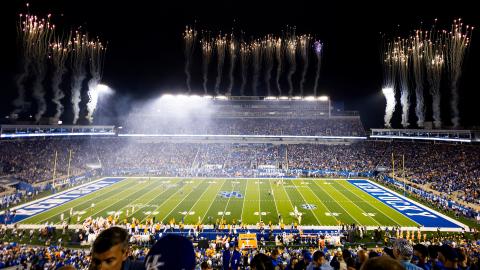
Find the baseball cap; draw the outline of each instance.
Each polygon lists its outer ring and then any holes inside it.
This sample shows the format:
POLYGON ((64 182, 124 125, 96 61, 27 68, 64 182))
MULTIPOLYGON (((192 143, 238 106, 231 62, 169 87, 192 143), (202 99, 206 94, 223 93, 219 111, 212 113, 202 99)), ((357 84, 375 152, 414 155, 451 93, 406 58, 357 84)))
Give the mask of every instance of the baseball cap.
POLYGON ((160 270, 164 269, 175 270, 191 270, 195 268, 195 257, 194 248, 192 242, 186 238, 182 236, 174 234, 167 234, 167 235, 159 239, 151 248, 145 260, 145 267, 148 269, 155 269, 160 270))

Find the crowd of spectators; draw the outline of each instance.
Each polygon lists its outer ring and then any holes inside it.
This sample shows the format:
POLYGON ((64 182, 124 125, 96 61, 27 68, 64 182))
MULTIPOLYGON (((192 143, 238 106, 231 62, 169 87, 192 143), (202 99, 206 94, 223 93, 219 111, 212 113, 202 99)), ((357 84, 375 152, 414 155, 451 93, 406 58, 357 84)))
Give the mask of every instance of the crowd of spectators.
MULTIPOLYGON (((188 269, 330 269, 353 269, 480 269, 480 244, 478 232, 473 233, 468 239, 464 234, 432 234, 427 238, 407 236, 402 232, 395 236, 394 229, 380 228, 373 233, 364 234, 354 239, 343 240, 339 242, 329 241, 328 235, 320 234, 310 235, 307 240, 300 232, 280 234, 267 241, 259 240, 256 248, 244 248, 239 245, 237 233, 231 233, 206 242, 201 238, 196 238, 185 233, 162 231, 152 232, 153 240, 147 245, 139 245, 131 240, 136 233, 133 229, 125 229, 125 240, 130 246, 126 251, 128 261, 141 265, 150 261, 148 258, 162 250, 162 262, 167 265, 178 264, 191 260, 192 264, 188 269), (356 240, 368 239, 372 237, 377 245, 368 247, 356 240), (188 238, 193 244, 179 244, 179 240, 187 242, 188 238), (177 237, 169 237, 173 234, 177 237), (258 268, 261 264, 264 268, 258 268)), ((107 223, 96 227, 95 238, 91 240, 93 247, 72 249, 56 243, 40 246, 11 243, 0 244, 0 268, 13 267, 20 269, 57 269, 68 264, 76 269, 93 269, 98 262, 91 261, 95 258, 95 246, 102 234, 114 228, 117 231, 122 229, 107 223)), ((353 225, 344 228, 339 235, 347 235, 362 228, 353 225)), ((100 221, 87 221, 86 229, 94 223, 100 221)))
POLYGON ((55 178, 65 178, 69 176, 80 175, 95 168, 100 168, 107 174, 125 173, 134 171, 166 176, 199 176, 236 177, 268 176, 265 171, 270 172, 273 177, 288 174, 288 170, 303 170, 308 177, 308 171, 323 170, 361 172, 369 172, 386 170, 392 172, 395 165, 396 176, 403 176, 420 187, 428 187, 447 195, 469 203, 480 204, 480 162, 479 147, 475 145, 463 145, 402 142, 365 141, 342 145, 320 144, 284 144, 222 143, 170 143, 121 138, 98 138, 94 139, 53 139, 0 141, 0 160, 2 177, 9 177, 29 183, 36 183, 52 179, 55 170, 55 178), (403 171, 402 160, 405 160, 405 175, 403 171))
POLYGON ((145 121, 145 119, 139 119, 126 123, 122 131, 128 133, 159 134, 198 134, 243 135, 290 135, 313 136, 365 136, 365 131, 359 117, 336 117, 331 118, 303 119, 275 118, 224 118, 206 119, 200 118, 195 121, 182 119, 155 119, 156 125, 152 126, 150 121, 145 121))

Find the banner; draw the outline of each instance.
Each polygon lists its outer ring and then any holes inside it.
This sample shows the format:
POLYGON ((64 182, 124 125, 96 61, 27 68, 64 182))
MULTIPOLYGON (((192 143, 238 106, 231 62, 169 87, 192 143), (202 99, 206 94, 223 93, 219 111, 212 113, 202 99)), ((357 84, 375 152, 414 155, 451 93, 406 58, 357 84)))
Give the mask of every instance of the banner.
POLYGON ((253 248, 257 248, 257 239, 256 234, 251 233, 249 234, 239 234, 238 243, 238 245, 240 249, 253 248))

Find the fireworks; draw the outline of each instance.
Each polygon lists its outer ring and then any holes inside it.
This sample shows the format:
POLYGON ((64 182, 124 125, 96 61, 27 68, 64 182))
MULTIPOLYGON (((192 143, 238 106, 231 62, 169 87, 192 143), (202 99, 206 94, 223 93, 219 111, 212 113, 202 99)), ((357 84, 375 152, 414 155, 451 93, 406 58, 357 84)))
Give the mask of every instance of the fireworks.
POLYGON ((244 91, 247 81, 247 77, 249 61, 251 52, 250 47, 247 43, 243 42, 242 42, 240 46, 240 58, 242 77, 242 83, 240 89, 240 94, 242 97, 245 93, 244 91))
POLYGON ((406 39, 400 39, 394 43, 394 54, 396 54, 394 64, 395 62, 397 71, 401 93, 400 101, 402 108, 402 118, 401 123, 404 129, 409 126, 409 109, 410 105, 409 98, 409 75, 410 59, 408 43, 406 39))
MULTIPOLYGON (((394 88, 397 78, 401 89, 402 119, 402 126, 405 128, 409 126, 408 120, 409 98, 408 86, 411 84, 410 77, 413 77, 415 85, 416 104, 415 111, 417 118, 417 125, 422 128, 425 122, 424 85, 425 77, 429 87, 429 92, 432 97, 432 101, 433 121, 435 128, 442 128, 442 123, 440 110, 441 88, 441 79, 445 67, 450 80, 451 110, 452 117, 451 121, 454 127, 458 127, 460 123, 458 104, 458 81, 461 74, 463 61, 470 42, 471 33, 473 28, 463 25, 460 20, 455 20, 450 32, 437 30, 433 27, 431 31, 416 30, 412 36, 408 39, 399 38, 392 42, 387 42, 384 58, 384 84, 394 88), (414 76, 410 76, 411 72, 411 68, 414 76)), ((389 121, 385 121, 386 126, 390 125, 389 121)), ((390 117, 393 112, 389 112, 390 117)))
POLYGON ((55 27, 50 21, 51 14, 45 18, 40 18, 29 14, 25 15, 20 14, 19 18, 18 34, 22 50, 22 63, 23 69, 22 73, 18 76, 16 81, 18 93, 18 97, 14 102, 15 109, 13 113, 15 115, 24 110, 25 104, 25 82, 31 75, 29 71, 33 70, 33 96, 37 102, 37 112, 34 119, 38 122, 46 111, 45 91, 43 87, 43 82, 47 72, 47 67, 46 62, 48 54, 49 45, 51 41, 55 27))
MULTIPOLYGON (((71 45, 68 41, 64 41, 61 39, 57 39, 54 43, 50 44, 51 58, 52 63, 54 67, 54 70, 52 78, 52 88, 54 96, 52 100, 56 105, 56 112, 53 118, 58 122, 63 112, 64 107, 61 102, 65 95, 63 91, 60 87, 61 82, 64 75, 67 71, 66 62, 71 51, 72 50, 71 45)), ((66 39, 70 41, 70 37, 66 39)))
POLYGON ((411 48, 413 72, 415 83, 415 88, 416 104, 415 111, 417 118, 417 123, 418 127, 424 127, 425 115, 424 97, 423 88, 424 71, 425 67, 423 55, 424 46, 423 37, 423 32, 418 30, 417 30, 414 36, 410 40, 411 44, 411 48))
POLYGON ((300 54, 303 62, 303 67, 300 84, 300 95, 303 96, 304 94, 304 86, 308 69, 309 62, 308 60, 311 37, 308 35, 303 35, 299 37, 298 41, 300 54))
POLYGON ((206 35, 208 36, 202 38, 201 42, 202 48, 202 57, 203 61, 202 63, 203 81, 203 85, 204 93, 207 94, 208 92, 207 86, 208 78, 208 70, 212 55, 213 46, 212 41, 209 37, 209 35, 206 35))
POLYGON ((291 96, 293 95, 293 84, 292 77, 293 75, 296 71, 296 59, 297 41, 295 36, 295 32, 293 32, 287 40, 286 51, 287 56, 290 66, 287 77, 288 82, 289 86, 289 90, 288 95, 291 96))
POLYGON ((278 93, 279 97, 282 93, 282 92, 280 84, 280 78, 282 70, 282 61, 284 53, 282 42, 282 39, 280 38, 276 38, 274 44, 275 55, 277 63, 276 81, 278 93))
POLYGON ((226 37, 220 34, 216 39, 215 42, 215 46, 217 54, 217 76, 215 84, 215 88, 214 88, 216 95, 220 95, 220 94, 219 90, 222 76, 222 72, 224 63, 225 51, 226 43, 227 45, 226 37))
POLYGON ((313 91, 314 91, 313 95, 316 96, 317 96, 318 81, 320 76, 321 62, 321 58, 323 50, 323 43, 322 45, 321 41, 315 41, 313 46, 317 61, 316 73, 315 78, 313 91))
POLYGON ((468 26, 464 26, 460 19, 454 21, 450 31, 447 36, 446 41, 446 51, 447 67, 450 80, 452 118, 451 120, 454 127, 458 127, 460 124, 460 118, 458 104, 458 81, 462 72, 462 66, 465 55, 470 42, 470 37, 473 29, 468 26))
POLYGON ((236 55, 238 51, 238 43, 235 39, 233 33, 230 37, 228 47, 227 46, 230 63, 230 68, 229 75, 230 81, 229 85, 227 89, 227 94, 229 97, 232 93, 232 90, 234 82, 234 72, 236 57, 236 55))
POLYGON ((86 117, 89 123, 93 123, 93 115, 95 111, 97 106, 99 93, 98 86, 100 83, 102 76, 103 66, 104 60, 104 56, 106 49, 97 37, 96 40, 88 42, 88 51, 89 63, 91 78, 88 83, 88 91, 89 101, 87 104, 87 115, 86 117))
POLYGON ((73 120, 73 124, 76 124, 79 118, 80 109, 79 105, 81 101, 81 94, 82 84, 87 75, 85 67, 87 54, 88 50, 88 39, 86 35, 81 33, 82 32, 77 31, 72 41, 72 50, 71 67, 72 71, 71 90, 71 101, 74 115, 73 120))
POLYGON ((185 65, 184 70, 186 77, 186 81, 187 89, 190 94, 191 90, 191 79, 190 68, 190 64, 192 60, 192 56, 194 51, 195 45, 196 36, 197 34, 195 30, 188 26, 186 26, 186 28, 183 34, 184 44, 185 65))
POLYGON ((44 88, 44 81, 50 66, 52 76, 51 80, 52 102, 55 106, 55 113, 52 118, 59 122, 64 110, 62 99, 66 96, 61 88, 63 77, 68 72, 67 62, 70 58, 70 65, 72 77, 70 81, 72 89, 71 100, 74 115, 73 120, 74 125, 79 119, 82 84, 87 75, 87 55, 89 59, 89 70, 91 74, 91 79, 88 84, 90 101, 87 105, 88 114, 87 118, 92 121, 97 99, 93 90, 100 82, 103 66, 103 57, 105 50, 104 46, 97 40, 89 42, 86 34, 79 31, 69 35, 56 35, 56 27, 50 22, 51 14, 44 18, 28 14, 27 15, 19 14, 18 35, 21 46, 21 52, 22 70, 17 79, 18 98, 14 101, 15 109, 11 115, 15 117, 26 108, 25 100, 26 92, 25 82, 31 82, 32 94, 37 103, 35 118, 37 124, 47 111, 47 103, 45 99, 46 92, 44 88))
POLYGON ((395 72, 396 70, 395 65, 396 57, 393 52, 393 43, 386 43, 385 45, 383 57, 384 57, 384 80, 382 92, 384 95, 386 100, 386 104, 384 120, 385 127, 391 128, 391 119, 395 110, 396 101, 395 100, 395 72))
POLYGON ((274 51, 275 47, 274 46, 275 41, 272 37, 272 36, 269 35, 265 37, 265 38, 262 42, 262 54, 264 58, 265 65, 266 65, 264 78, 265 78, 266 93, 267 97, 271 95, 271 88, 270 83, 271 77, 271 73, 273 69, 273 65, 274 51))
MULTIPOLYGON (((202 50, 202 73, 204 94, 208 94, 208 73, 211 59, 216 57, 216 77, 214 87, 214 95, 231 95, 234 90, 235 66, 238 55, 240 64, 239 70, 242 80, 239 89, 239 95, 245 95, 247 83, 251 78, 251 87, 252 95, 272 95, 271 77, 275 76, 276 94, 280 96, 282 92, 281 80, 284 67, 288 66, 285 77, 289 87, 289 96, 293 95, 294 87, 294 77, 297 67, 297 53, 301 59, 302 71, 299 80, 299 88, 302 96, 308 83, 308 71, 312 36, 308 34, 297 36, 294 27, 288 29, 281 37, 270 34, 260 37, 254 37, 246 38, 242 31, 239 39, 232 33, 227 35, 218 34, 216 39, 210 39, 210 32, 203 30, 200 42, 202 50), (228 55, 229 69, 229 83, 225 92, 220 91, 226 54, 228 55), (277 74, 271 75, 275 68, 277 74)), ((185 73, 187 77, 187 87, 190 92, 190 85, 191 75, 189 71, 192 57, 195 40, 196 32, 187 26, 183 34, 185 46, 185 73)), ((316 49, 317 65, 314 94, 318 86, 322 49, 323 44, 318 42, 316 49)))
POLYGON ((424 41, 424 56, 426 67, 426 71, 427 78, 429 85, 429 92, 432 97, 432 107, 434 124, 435 128, 441 128, 442 124, 441 117, 440 103, 441 97, 440 88, 442 73, 444 65, 444 60, 443 47, 441 39, 433 41, 430 39, 424 41))
POLYGON ((261 43, 258 41, 254 41, 250 44, 250 48, 252 59, 253 71, 252 86, 253 96, 257 96, 258 95, 257 88, 259 80, 261 63, 261 43))

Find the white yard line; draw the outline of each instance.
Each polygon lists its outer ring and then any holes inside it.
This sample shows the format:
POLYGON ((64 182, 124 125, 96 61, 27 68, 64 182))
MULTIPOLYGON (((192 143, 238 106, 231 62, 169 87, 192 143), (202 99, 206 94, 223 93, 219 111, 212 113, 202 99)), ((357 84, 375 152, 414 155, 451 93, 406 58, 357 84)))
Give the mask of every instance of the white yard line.
POLYGON ((246 181, 245 192, 245 194, 243 200, 241 215, 240 217, 243 224, 244 219, 243 216, 244 209, 245 207, 246 197, 247 195, 248 181, 246 181))
MULTIPOLYGON (((275 197, 272 186, 271 181, 269 178, 268 180, 271 192, 271 196, 272 195, 275 206, 275 207, 277 214, 277 219, 279 214, 280 216, 280 213, 278 209, 275 197)), ((280 222, 279 220, 278 222, 280 222)))
MULTIPOLYGON (((169 216, 186 198, 194 191, 195 191, 195 188, 199 186, 202 182, 203 181, 199 181, 199 183, 185 196, 184 197, 176 206, 172 207, 172 209, 162 218, 162 222, 163 224, 163 220, 169 216)), ((147 219, 145 218, 140 222, 142 222, 147 219)), ((160 205, 157 209, 158 209, 162 206, 160 205)), ((186 186, 188 185, 184 185, 184 187, 186 186)), ((168 201, 168 200, 164 202, 164 203, 168 201)), ((182 188, 183 190, 183 187, 182 188)))
MULTIPOLYGON (((101 189, 99 190, 94 192, 86 195, 86 196, 79 197, 75 199, 65 203, 66 204, 78 200, 76 204, 74 204, 71 208, 75 209, 75 205, 76 206, 89 202, 102 196, 102 194, 97 192, 101 191, 101 189), (90 199, 89 199, 85 201, 79 200, 87 196, 95 194, 96 192, 97 194, 90 199)), ((57 212, 50 215, 43 219, 36 223, 42 223, 55 216, 59 214, 61 214, 61 212, 57 212)), ((53 210, 60 206, 65 205, 63 204, 56 207, 28 218, 20 222, 22 222, 32 218, 36 216, 53 210)), ((123 182, 121 181, 105 188, 113 187, 116 184, 123 182)), ((128 185, 125 181, 121 187, 128 185)), ((119 194, 114 194, 116 195, 109 196, 106 198, 110 198, 119 194)), ((88 209, 88 208, 89 207, 85 208, 88 209)), ((110 192, 112 191, 107 191, 110 192)), ((81 209, 84 210, 86 209, 81 209)))
MULTIPOLYGON (((314 180, 313 184, 316 185, 328 196, 338 205, 345 211, 345 213, 352 217, 357 223, 358 225, 362 224, 362 222, 358 222, 360 221, 356 219, 354 215, 350 214, 342 205, 341 203, 340 203, 331 196, 331 194, 330 194, 318 184, 314 180)), ((364 210, 352 202, 352 204, 356 206, 363 214, 364 210)), ((342 197, 346 199, 346 200, 350 200, 348 198, 344 196, 341 192, 335 191, 338 193, 342 195, 342 197)), ((376 220, 372 219, 377 225, 381 225, 376 220)), ((320 200, 320 198, 315 193, 312 189, 312 193, 314 193, 317 198, 320 200)), ((326 205, 325 206, 326 208, 326 205)))
MULTIPOLYGON (((203 216, 201 220, 202 224, 203 224, 204 221, 211 208, 211 207, 215 201, 216 196, 215 198, 212 199, 210 205, 207 210, 203 216)), ((216 193, 218 197, 218 192, 220 191, 223 186, 227 181, 225 180, 223 184, 218 186, 220 187, 218 188, 216 193)))
MULTIPOLYGON (((297 186, 293 180, 290 182, 292 182, 295 187, 295 188, 297 191, 301 196, 305 204, 306 203, 308 202, 305 199, 305 198, 300 190, 298 190, 297 186)), ((313 210, 314 209, 310 209, 310 210, 317 221, 319 225, 320 223, 321 225, 321 223, 317 216, 313 210)), ((337 222, 338 224, 338 220, 334 217, 337 222)))
MULTIPOLYGON (((114 202, 116 203, 110 204, 108 206, 104 207, 100 210, 93 213, 94 214, 92 214, 87 215, 93 217, 97 214, 100 213, 106 209, 107 209, 113 205, 114 204, 118 203, 118 201, 114 202)), ((117 196, 124 193, 125 192, 131 192, 131 190, 127 189, 119 193, 114 195, 115 196, 117 196)), ((142 191, 145 187, 143 187, 138 190, 129 195, 131 195, 138 192, 142 191)), ((142 197, 143 197, 143 195, 138 198, 132 201, 135 201, 142 197)), ((87 213, 85 214, 88 214, 88 209, 87 207, 87 213)), ((101 200, 104 201, 106 201, 106 199, 101 200)), ((148 186, 149 186, 152 184, 150 183, 148 186)), ((108 198, 112 197, 114 196, 111 196, 108 198)))
MULTIPOLYGON (((222 214, 221 220, 223 220, 223 219, 225 215, 225 213, 228 207, 230 201, 232 197, 233 196, 230 196, 227 201, 226 205, 222 214)), ((233 192, 235 188, 235 185, 232 185, 232 191, 230 192, 233 192)))
MULTIPOLYGON (((170 187, 165 189, 164 189, 156 196, 150 200, 144 205, 146 205, 157 198, 163 194, 168 190, 172 187, 170 187)), ((137 199, 132 202, 134 202, 152 192, 157 190, 158 188, 158 187, 146 193, 137 199)), ((142 209, 144 209, 147 206, 141 207, 140 207, 136 210, 129 215, 132 216, 136 213, 142 209)), ((128 205, 125 206, 120 209, 120 210, 131 207, 128 205)), ((123 214, 123 213, 119 215, 119 219, 122 219, 120 218, 123 214)))
POLYGON ((257 182, 258 192, 259 197, 258 202, 258 208, 259 206, 258 210, 259 222, 262 221, 261 208, 261 197, 260 186, 260 182, 264 183, 263 182, 263 181, 258 180, 257 182))

